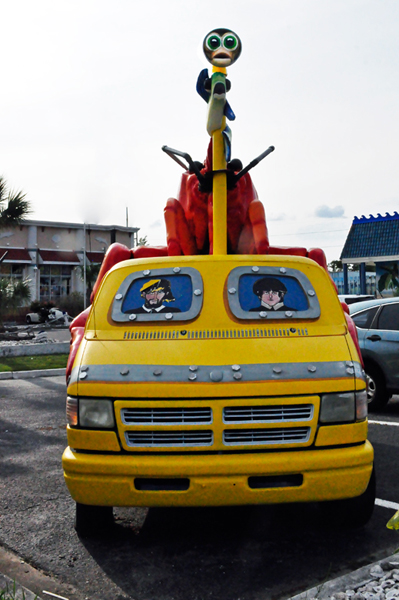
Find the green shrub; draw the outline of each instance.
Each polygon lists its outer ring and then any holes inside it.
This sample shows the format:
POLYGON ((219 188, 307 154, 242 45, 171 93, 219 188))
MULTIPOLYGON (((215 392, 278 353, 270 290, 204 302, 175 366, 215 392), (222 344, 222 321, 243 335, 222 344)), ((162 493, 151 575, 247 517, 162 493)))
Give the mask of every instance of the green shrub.
POLYGON ((72 317, 74 317, 81 313, 84 309, 83 302, 83 294, 78 292, 72 292, 70 295, 60 298, 58 306, 59 310, 65 311, 72 317))

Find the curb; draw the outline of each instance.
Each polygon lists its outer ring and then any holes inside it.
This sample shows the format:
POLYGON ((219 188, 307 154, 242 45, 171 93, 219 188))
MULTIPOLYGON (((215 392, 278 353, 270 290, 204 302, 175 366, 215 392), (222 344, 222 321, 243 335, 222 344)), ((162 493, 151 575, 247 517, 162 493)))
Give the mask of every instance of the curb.
POLYGON ((370 570, 374 567, 383 563, 392 562, 398 564, 399 560, 398 554, 394 554, 388 557, 367 565, 345 575, 320 584, 303 592, 286 599, 289 600, 328 600, 340 593, 344 593, 348 590, 355 592, 361 587, 374 579, 370 574, 370 570))
POLYGON ((4 575, 0 573, 0 590, 4 590, 14 593, 15 589, 15 599, 18 600, 43 600, 43 599, 15 581, 4 575))
POLYGON ((50 342, 46 343, 40 343, 22 344, 19 346, 0 346, 0 356, 5 358, 9 357, 26 356, 36 356, 50 354, 69 354, 70 348, 70 342, 50 342))
POLYGON ((39 377, 65 376, 66 368, 58 368, 56 369, 30 370, 28 371, 9 371, 0 373, 0 380, 25 379, 31 379, 39 377))

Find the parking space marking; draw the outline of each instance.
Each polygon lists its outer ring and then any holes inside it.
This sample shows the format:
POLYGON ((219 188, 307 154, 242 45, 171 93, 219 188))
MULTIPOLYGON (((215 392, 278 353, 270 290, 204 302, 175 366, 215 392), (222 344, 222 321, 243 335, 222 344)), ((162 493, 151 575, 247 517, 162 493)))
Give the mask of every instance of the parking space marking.
POLYGON ((399 504, 394 502, 387 501, 380 499, 376 498, 375 501, 375 505, 391 509, 395 510, 399 510, 399 504))
POLYGON ((371 424, 385 425, 392 426, 398 426, 399 428, 399 423, 397 422, 388 422, 380 421, 368 420, 368 423, 371 424))

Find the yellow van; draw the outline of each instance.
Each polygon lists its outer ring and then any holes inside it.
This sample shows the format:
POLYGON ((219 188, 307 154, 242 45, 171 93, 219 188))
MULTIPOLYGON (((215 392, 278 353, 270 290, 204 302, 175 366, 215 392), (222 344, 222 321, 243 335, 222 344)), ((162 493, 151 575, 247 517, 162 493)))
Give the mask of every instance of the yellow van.
POLYGON ((121 262, 108 272, 97 292, 70 376, 67 389, 68 445, 62 458, 66 484, 76 504, 76 528, 83 534, 112 524, 112 506, 210 506, 322 501, 328 513, 356 527, 367 522, 372 513, 375 496, 372 447, 367 440, 367 399, 365 377, 339 301, 327 272, 311 259, 292 256, 263 255, 154 257, 121 262))

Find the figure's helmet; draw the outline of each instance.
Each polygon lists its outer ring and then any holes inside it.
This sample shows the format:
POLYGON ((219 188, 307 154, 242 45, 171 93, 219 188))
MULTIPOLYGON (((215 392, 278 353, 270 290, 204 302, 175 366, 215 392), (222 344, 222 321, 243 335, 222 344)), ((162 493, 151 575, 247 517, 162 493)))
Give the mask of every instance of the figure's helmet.
POLYGON ((141 287, 140 291, 142 298, 146 294, 161 291, 163 291, 165 294, 163 301, 167 302, 171 302, 176 301, 174 297, 171 290, 171 285, 168 279, 154 279, 147 282, 141 287))

